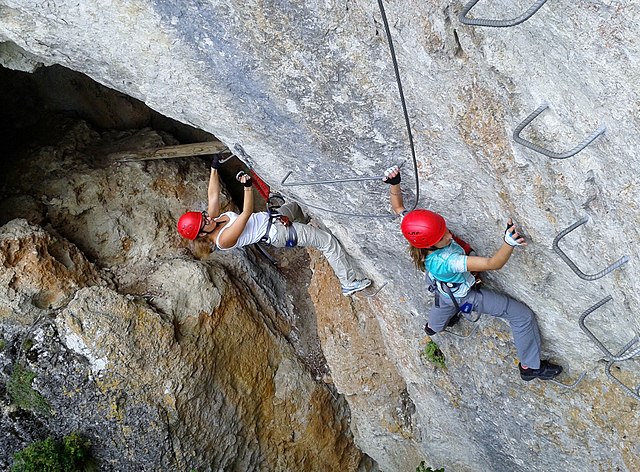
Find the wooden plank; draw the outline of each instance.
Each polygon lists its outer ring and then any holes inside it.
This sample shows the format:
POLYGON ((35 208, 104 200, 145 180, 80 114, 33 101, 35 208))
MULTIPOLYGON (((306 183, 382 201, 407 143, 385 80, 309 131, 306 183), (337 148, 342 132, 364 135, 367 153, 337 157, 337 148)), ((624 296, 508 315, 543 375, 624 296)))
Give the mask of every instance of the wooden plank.
POLYGON ((107 158, 116 162, 130 162, 137 161, 167 159, 194 156, 223 153, 226 152, 231 153, 223 143, 217 141, 207 142, 170 146, 167 146, 159 148, 128 152, 117 152, 109 154, 107 158))

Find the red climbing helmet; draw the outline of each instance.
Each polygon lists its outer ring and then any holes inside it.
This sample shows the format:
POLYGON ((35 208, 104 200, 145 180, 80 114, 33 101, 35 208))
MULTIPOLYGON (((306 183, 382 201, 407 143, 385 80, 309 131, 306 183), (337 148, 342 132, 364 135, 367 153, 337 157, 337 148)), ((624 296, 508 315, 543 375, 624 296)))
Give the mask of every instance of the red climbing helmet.
POLYGON ((179 219, 177 225, 177 229, 181 236, 187 239, 191 240, 195 240, 198 235, 200 231, 202 222, 204 217, 203 213, 199 212, 190 211, 183 214, 179 219))
POLYGON ((442 239, 446 232, 446 223, 443 217, 436 213, 428 210, 418 209, 410 212, 404 216, 401 225, 401 229, 404 236, 413 247, 420 248, 428 248, 432 246, 442 239))

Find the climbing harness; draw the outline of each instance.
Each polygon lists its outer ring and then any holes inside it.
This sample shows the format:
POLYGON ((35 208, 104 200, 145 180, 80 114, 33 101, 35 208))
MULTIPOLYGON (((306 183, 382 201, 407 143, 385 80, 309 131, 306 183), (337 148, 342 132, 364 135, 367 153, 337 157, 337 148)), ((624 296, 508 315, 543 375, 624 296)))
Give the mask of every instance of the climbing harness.
POLYGON ((470 11, 478 2, 480 0, 471 0, 461 11, 458 17, 460 22, 466 25, 474 26, 495 27, 508 27, 515 26, 524 22, 530 18, 545 4, 547 0, 538 0, 527 10, 521 15, 516 18, 508 20, 480 19, 482 18, 471 19, 466 16, 470 11))
MULTIPOLYGON (((443 282, 432 277, 428 270, 425 274, 425 280, 427 284, 427 289, 434 294, 434 302, 436 307, 440 307, 440 296, 442 292, 446 293, 447 295, 452 301, 456 309, 456 313, 454 316, 461 314, 469 321, 475 323, 481 318, 479 313, 474 319, 470 315, 473 309, 473 305, 468 302, 460 306, 453 292, 457 290, 463 283, 457 283, 443 282)), ((477 278, 476 281, 470 290, 475 290, 478 283, 477 278)))
POLYGON ((606 127, 602 126, 588 136, 580 143, 572 149, 563 153, 556 153, 533 143, 520 137, 520 133, 536 118, 546 109, 548 108, 548 104, 543 104, 523 120, 515 129, 513 135, 513 139, 518 143, 541 154, 553 159, 565 159, 574 156, 585 148, 606 131, 606 127))
POLYGON ((273 223, 281 223, 287 230, 287 234, 286 247, 297 247, 298 239, 297 233, 293 224, 287 216, 276 213, 268 209, 267 212, 269 216, 267 228, 263 237, 259 241, 259 243, 264 243, 270 245, 269 240, 270 231, 273 223))
POLYGON ((609 266, 597 273, 593 274, 586 274, 580 270, 577 266, 562 250, 558 245, 559 241, 568 234, 580 226, 584 224, 590 219, 587 215, 577 222, 559 233, 554 239, 552 245, 554 250, 561 258, 578 276, 584 280, 591 281, 598 279, 618 268, 629 261, 629 257, 625 255, 609 266))

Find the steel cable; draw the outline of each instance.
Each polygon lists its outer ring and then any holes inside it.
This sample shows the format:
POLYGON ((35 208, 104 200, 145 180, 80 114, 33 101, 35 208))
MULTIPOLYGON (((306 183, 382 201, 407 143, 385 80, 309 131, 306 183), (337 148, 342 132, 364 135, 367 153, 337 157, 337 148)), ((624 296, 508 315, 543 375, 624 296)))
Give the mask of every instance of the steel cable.
MULTIPOLYGON (((405 99, 395 51, 386 14, 382 0, 378 0, 378 4, 382 19, 388 43, 393 65, 401 103, 408 135, 414 170, 415 186, 415 200, 409 211, 414 210, 417 206, 420 196, 419 179, 417 167, 417 160, 411 126, 405 99)), ((299 199, 298 200, 303 204, 311 208, 339 215, 366 218, 395 218, 399 215, 391 214, 357 214, 330 209, 311 204, 299 199)), ((284 182, 289 175, 282 181, 284 182)))

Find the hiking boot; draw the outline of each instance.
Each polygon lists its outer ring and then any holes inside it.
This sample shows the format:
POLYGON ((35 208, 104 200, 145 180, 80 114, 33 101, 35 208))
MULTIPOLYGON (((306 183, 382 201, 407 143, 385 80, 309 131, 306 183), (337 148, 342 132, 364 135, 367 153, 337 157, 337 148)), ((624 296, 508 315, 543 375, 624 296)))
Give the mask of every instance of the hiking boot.
POLYGON ((361 280, 356 280, 346 285, 342 285, 342 292, 345 297, 366 288, 371 284, 370 280, 365 278, 361 280))
POLYGON ((540 364, 540 368, 536 369, 530 368, 524 369, 520 363, 518 365, 521 378, 525 381, 530 381, 537 378, 541 380, 549 380, 554 378, 560 374, 563 369, 561 366, 557 365, 543 359, 540 364))

